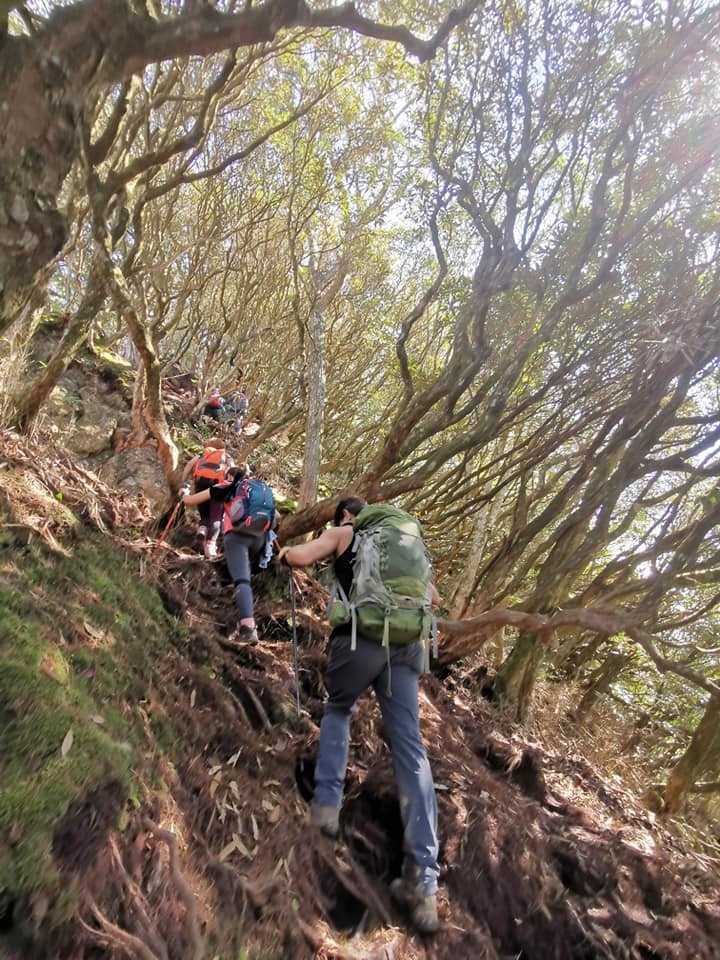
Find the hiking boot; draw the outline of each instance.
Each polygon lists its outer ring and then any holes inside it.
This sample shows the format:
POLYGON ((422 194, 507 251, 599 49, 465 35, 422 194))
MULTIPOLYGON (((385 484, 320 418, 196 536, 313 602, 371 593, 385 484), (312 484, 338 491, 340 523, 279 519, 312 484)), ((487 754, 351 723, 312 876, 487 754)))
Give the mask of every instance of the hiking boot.
POLYGON ((412 858, 406 856, 403 861, 402 872, 401 876, 393 880, 390 884, 390 892, 393 899, 400 905, 411 910, 423 900, 424 894, 419 872, 412 858))
POLYGON ((238 630, 233 639, 239 643, 252 644, 257 644, 259 641, 258 635, 256 627, 251 627, 247 625, 241 625, 238 630))
POLYGON ((204 545, 204 553, 205 557, 209 559, 213 559, 217 557, 218 550, 216 541, 212 540, 207 540, 204 545))
POLYGON ((422 933, 435 933, 439 928, 439 921, 437 909, 437 897, 435 893, 427 895, 424 893, 419 871, 412 858, 406 856, 403 862, 402 875, 391 882, 390 887, 391 896, 397 903, 408 911, 414 925, 422 933))
POLYGON ((310 805, 310 820, 312 824, 319 828, 322 833, 333 839, 337 838, 339 831, 339 808, 327 805, 319 804, 313 801, 310 805))
POLYGON ((437 932, 440 926, 437 907, 437 898, 436 894, 424 895, 420 902, 411 910, 411 918, 413 923, 419 932, 426 934, 437 932))

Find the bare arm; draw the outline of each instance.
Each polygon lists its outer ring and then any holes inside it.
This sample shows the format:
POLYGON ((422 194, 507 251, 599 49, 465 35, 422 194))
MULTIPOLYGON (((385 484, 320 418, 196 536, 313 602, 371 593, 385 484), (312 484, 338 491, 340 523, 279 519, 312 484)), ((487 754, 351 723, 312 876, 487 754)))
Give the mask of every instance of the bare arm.
POLYGON ((193 506, 210 500, 210 489, 208 488, 197 493, 184 495, 182 499, 183 503, 187 506, 193 506))
POLYGON ((341 526, 330 528, 322 533, 320 537, 302 544, 288 548, 283 554, 283 560, 290 566, 309 566, 319 561, 341 553, 349 546, 354 534, 351 526, 341 526))
POLYGON ((182 478, 182 482, 188 481, 191 475, 193 468, 200 458, 201 456, 197 455, 191 459, 185 467, 183 471, 182 478))

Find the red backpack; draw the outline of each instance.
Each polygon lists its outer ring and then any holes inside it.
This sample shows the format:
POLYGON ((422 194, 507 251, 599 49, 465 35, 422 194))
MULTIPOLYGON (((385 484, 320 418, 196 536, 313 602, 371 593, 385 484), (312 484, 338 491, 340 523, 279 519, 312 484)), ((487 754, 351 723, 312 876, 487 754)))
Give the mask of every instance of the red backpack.
POLYGON ((221 481, 224 479, 226 468, 231 465, 227 452, 224 448, 207 447, 203 451, 199 459, 193 469, 193 479, 196 480, 200 478, 221 481))

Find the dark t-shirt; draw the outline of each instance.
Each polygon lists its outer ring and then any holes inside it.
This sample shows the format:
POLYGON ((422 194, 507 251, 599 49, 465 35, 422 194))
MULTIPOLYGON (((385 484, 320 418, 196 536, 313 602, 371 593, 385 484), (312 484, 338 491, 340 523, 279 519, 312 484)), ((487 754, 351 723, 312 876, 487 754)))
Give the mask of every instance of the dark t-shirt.
POLYGON ((355 556, 353 549, 353 540, 342 554, 335 556, 333 563, 334 574, 346 596, 348 595, 351 587, 353 576, 353 568, 355 556))
MULTIPOLYGON (((349 545, 343 553, 333 558, 333 570, 335 577, 340 585, 346 596, 349 596, 350 589, 352 584, 355 555, 353 550, 354 542, 354 536, 349 545)), ((338 635, 347 635, 350 629, 349 624, 344 624, 332 629, 330 639, 338 635)))
POLYGON ((211 500, 226 503, 233 499, 236 494, 236 490, 239 484, 244 481, 239 480, 235 481, 229 481, 217 483, 210 487, 210 496, 211 500))

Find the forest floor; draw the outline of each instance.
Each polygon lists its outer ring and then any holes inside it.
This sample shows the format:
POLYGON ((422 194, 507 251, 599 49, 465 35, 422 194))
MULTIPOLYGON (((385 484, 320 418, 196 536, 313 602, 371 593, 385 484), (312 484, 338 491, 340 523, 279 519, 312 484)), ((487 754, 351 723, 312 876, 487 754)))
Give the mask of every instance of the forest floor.
MULTIPOLYGON (((720 957, 720 878, 705 856, 691 850, 621 784, 612 782, 561 741, 550 750, 499 713, 481 694, 487 677, 484 665, 457 664, 439 678, 428 674, 422 684, 422 724, 438 792, 441 847, 441 933, 431 941, 413 935, 388 898, 388 884, 400 869, 402 834, 388 750, 382 738, 382 720, 371 693, 362 700, 355 718, 342 823, 342 843, 327 842, 308 827, 306 809, 322 702, 322 667, 326 632, 321 619, 326 597, 314 581, 297 572, 301 721, 288 714, 294 699, 290 608, 285 601, 259 605, 262 644, 244 650, 225 649, 236 622, 221 564, 209 578, 203 565, 189 573, 182 556, 167 563, 175 601, 187 611, 194 610, 190 596, 202 596, 214 622, 203 625, 204 642, 193 648, 196 665, 204 663, 206 642, 224 647, 229 684, 243 708, 228 749, 251 727, 257 740, 250 753, 264 753, 262 778, 283 808, 270 843, 252 851, 251 886, 285 874, 273 891, 253 905, 259 918, 280 911, 272 926, 294 909, 306 941, 298 957, 426 957, 438 960, 513 957, 522 960, 720 957)), ((199 797, 211 795, 212 771, 198 768, 194 788, 199 797)), ((238 781, 241 796, 247 796, 247 784, 238 781)), ((215 846, 229 839, 226 831, 215 846)))
MULTIPOLYGON (((133 756, 127 783, 120 776, 84 777, 84 787, 51 826, 48 863, 74 895, 60 911, 51 894, 0 885, 0 957, 75 960, 130 957, 145 960, 432 960, 593 960, 598 957, 652 960, 720 958, 720 874, 707 855, 642 805, 629 789, 602 773, 559 737, 546 743, 511 721, 482 695, 487 673, 481 659, 457 663, 422 679, 422 727, 436 783, 439 804, 441 932, 422 938, 390 901, 389 886, 403 859, 400 815, 380 715, 371 693, 360 701, 354 723, 339 843, 325 839, 308 823, 307 814, 323 695, 325 590, 315 579, 295 571, 297 649, 294 644, 288 573, 270 570, 256 576, 259 645, 233 645, 236 615, 225 563, 206 561, 193 547, 193 524, 182 513, 151 564, 156 539, 142 532, 137 508, 59 453, 6 432, 2 437, 2 588, 19 588, 39 549, 56 555, 86 536, 75 526, 70 537, 46 513, 62 489, 65 510, 77 512, 82 528, 110 539, 125 590, 137 579, 157 590, 168 618, 163 636, 114 644, 107 668, 143 682, 101 686, 98 631, 78 612, 73 629, 52 632, 45 617, 45 645, 54 644, 70 665, 71 699, 83 695, 127 728, 133 756)), ((0 858, 23 843, 3 795, 2 778, 14 769, 7 755, 0 759, 0 858)), ((0 711, 13 727, 29 706, 0 686, 0 711)), ((82 747, 76 723, 75 746, 65 736, 54 755, 66 762, 82 747)), ((9 664, 13 656, 7 637, 0 639, 0 657, 9 664)), ((103 591, 86 589, 89 605, 103 591)), ((46 675, 47 649, 38 667, 46 675)), ((29 811, 25 829, 37 829, 29 811)))

